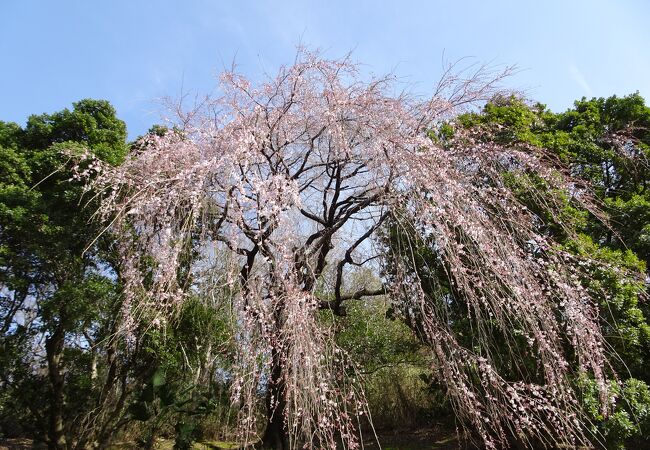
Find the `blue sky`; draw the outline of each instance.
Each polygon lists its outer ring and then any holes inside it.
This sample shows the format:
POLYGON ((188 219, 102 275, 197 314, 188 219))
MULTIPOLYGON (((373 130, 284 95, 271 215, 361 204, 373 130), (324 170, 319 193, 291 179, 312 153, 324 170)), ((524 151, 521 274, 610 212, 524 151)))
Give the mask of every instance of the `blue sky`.
POLYGON ((440 77, 442 55, 451 61, 468 55, 483 63, 515 64, 522 70, 508 81, 508 86, 525 90, 530 98, 541 101, 557 111, 566 109, 579 97, 622 95, 637 91, 650 100, 650 1, 645 0, 429 1, 280 1, 155 0, 0 0, 0 120, 24 123, 29 114, 57 111, 84 97, 110 99, 134 137, 146 131, 153 123, 160 122, 160 98, 191 91, 205 94, 215 87, 217 73, 235 59, 240 71, 254 78, 274 70, 279 64, 291 62, 298 42, 324 50, 326 56, 337 57, 352 50, 355 59, 363 63, 366 71, 379 74, 393 70, 422 94, 440 77))

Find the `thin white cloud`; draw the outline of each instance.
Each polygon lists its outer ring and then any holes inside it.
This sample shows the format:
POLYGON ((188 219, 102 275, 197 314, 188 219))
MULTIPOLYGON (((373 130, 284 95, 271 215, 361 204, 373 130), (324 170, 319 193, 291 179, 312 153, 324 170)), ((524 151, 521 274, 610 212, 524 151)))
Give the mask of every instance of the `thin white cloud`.
POLYGON ((571 77, 583 90, 586 96, 590 98, 594 96, 593 91, 590 86, 582 72, 578 69, 576 65, 570 63, 569 68, 569 72, 571 77))

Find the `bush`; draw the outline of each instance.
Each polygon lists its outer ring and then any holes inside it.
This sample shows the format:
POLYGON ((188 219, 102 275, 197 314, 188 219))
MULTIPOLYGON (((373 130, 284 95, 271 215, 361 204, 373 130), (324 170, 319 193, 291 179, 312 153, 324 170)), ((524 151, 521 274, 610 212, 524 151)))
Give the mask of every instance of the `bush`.
POLYGON ((650 388, 645 382, 632 378, 620 382, 610 381, 608 388, 610 396, 609 411, 605 412, 600 409, 598 397, 599 393, 598 388, 593 380, 581 380, 580 385, 584 410, 591 422, 590 432, 595 436, 595 440, 604 444, 607 449, 647 448, 650 437, 650 388))

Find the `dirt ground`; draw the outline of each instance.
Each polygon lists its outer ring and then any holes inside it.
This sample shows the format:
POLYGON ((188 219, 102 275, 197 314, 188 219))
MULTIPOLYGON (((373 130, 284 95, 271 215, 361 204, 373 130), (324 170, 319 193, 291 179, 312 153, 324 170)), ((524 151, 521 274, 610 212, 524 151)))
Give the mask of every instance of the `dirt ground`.
MULTIPOLYGON (((378 431, 377 436, 383 450, 447 450, 463 448, 463 446, 455 432, 439 428, 430 429, 378 431)), ((365 439, 364 448, 375 450, 380 448, 374 439, 365 439)))
MULTIPOLYGON (((431 429, 378 431, 377 435, 381 448, 371 434, 365 433, 364 448, 371 450, 376 450, 380 448, 384 450, 448 450, 462 448, 456 434, 445 429, 431 429)), ((0 440, 0 450, 13 450, 43 449, 47 447, 36 445, 30 439, 11 439, 7 440, 0 440)), ((232 448, 232 444, 217 442, 197 442, 194 446, 195 450, 219 449, 224 450, 232 448)), ((156 446, 157 450, 171 450, 173 446, 173 440, 165 440, 161 439, 156 446)), ((137 447, 126 443, 122 443, 114 448, 123 450, 137 447)))

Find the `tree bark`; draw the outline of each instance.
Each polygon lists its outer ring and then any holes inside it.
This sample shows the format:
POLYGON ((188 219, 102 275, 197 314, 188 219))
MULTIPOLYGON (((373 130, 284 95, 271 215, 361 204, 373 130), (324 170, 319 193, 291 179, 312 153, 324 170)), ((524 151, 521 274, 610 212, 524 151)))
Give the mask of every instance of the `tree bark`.
POLYGON ((281 353, 275 349, 272 352, 272 368, 269 381, 266 398, 267 420, 267 426, 261 441, 263 449, 285 450, 289 448, 289 435, 285 425, 286 402, 285 397, 285 391, 281 353))
POLYGON ((48 449, 61 450, 67 448, 63 415, 64 399, 64 379, 61 368, 61 358, 64 346, 65 336, 63 325, 59 323, 52 334, 46 340, 46 352, 48 367, 48 376, 50 384, 50 397, 49 414, 48 437, 48 449))

